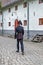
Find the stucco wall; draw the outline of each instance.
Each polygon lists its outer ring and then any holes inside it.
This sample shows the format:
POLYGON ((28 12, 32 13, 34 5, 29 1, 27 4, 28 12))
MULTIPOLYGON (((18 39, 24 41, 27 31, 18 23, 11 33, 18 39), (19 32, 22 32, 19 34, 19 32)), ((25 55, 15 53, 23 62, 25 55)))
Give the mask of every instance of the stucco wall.
POLYGON ((29 3, 29 30, 43 30, 43 25, 39 25, 39 18, 43 18, 43 3, 40 3, 40 5, 38 0, 34 1, 33 1, 29 3))
POLYGON ((25 36, 26 38, 28 34, 27 33, 29 33, 29 37, 31 37, 31 39, 34 35, 39 34, 43 34, 43 25, 39 25, 39 18, 43 18, 43 3, 40 3, 39 5, 39 0, 37 0, 33 1, 35 0, 27 2, 29 3, 29 14, 27 13, 27 7, 25 8, 23 8, 23 4, 19 5, 18 4, 18 9, 19 10, 15 11, 15 7, 14 6, 11 8, 11 12, 9 14, 8 9, 4 11, 3 12, 3 24, 4 22, 3 26, 3 30, 6 30, 3 32, 8 33, 9 33, 13 34, 14 32, 14 25, 15 19, 21 20, 25 31, 25 36), (27 20, 27 16, 29 15, 29 27, 29 31, 27 32, 28 28, 27 30, 27 26, 24 26, 24 20, 27 20), (8 26, 8 22, 11 22, 11 26, 8 26), (13 13, 13 17, 12 15, 13 13), (11 31, 12 31, 12 32, 11 33, 11 31))
POLYGON ((24 20, 27 20, 27 7, 25 8, 23 8, 23 4, 20 5, 18 5, 18 9, 19 10, 15 11, 15 7, 14 5, 11 9, 11 12, 8 12, 8 9, 3 11, 3 24, 4 22, 3 27, 4 33, 7 33, 14 34, 14 29, 15 31, 14 26, 15 19, 21 20, 25 31, 25 36, 27 36, 27 26, 24 26, 24 20), (8 26, 8 22, 11 22, 11 26, 8 26), (13 13, 13 17, 12 15, 13 13), (11 31, 12 31, 12 32, 11 33, 11 31))
POLYGON ((39 3, 39 0, 37 0, 29 2, 29 37, 31 37, 31 38, 35 36, 37 34, 42 34, 43 36, 43 25, 39 25, 39 18, 43 18, 43 3, 39 3))
MULTIPOLYGON (((13 27, 15 19, 21 20, 23 24, 24 25, 24 20, 27 20, 27 8, 23 8, 23 5, 18 5, 18 9, 19 10, 15 11, 15 7, 11 8, 11 12, 8 12, 8 10, 3 11, 3 19, 4 25, 3 23, 4 29, 5 31, 6 29, 9 30, 14 30, 14 25, 13 27), (8 23, 9 22, 11 22, 11 26, 9 28, 8 23), (12 15, 13 13, 13 17, 12 15)), ((27 30, 27 26, 24 26, 24 28, 26 30, 27 30)))

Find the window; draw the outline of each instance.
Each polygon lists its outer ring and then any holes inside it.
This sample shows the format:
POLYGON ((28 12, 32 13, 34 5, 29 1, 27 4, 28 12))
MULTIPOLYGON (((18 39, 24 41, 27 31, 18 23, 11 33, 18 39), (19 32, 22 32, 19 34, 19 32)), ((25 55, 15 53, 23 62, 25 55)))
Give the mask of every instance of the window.
POLYGON ((15 9, 16 10, 18 10, 18 6, 16 4, 15 9))
POLYGON ((24 20, 24 26, 28 25, 27 24, 27 20, 24 20))
POLYGON ((39 18, 39 25, 43 25, 43 18, 39 18))
POLYGON ((8 11, 11 12, 11 8, 9 8, 8 11))
POLYGON ((43 3, 43 0, 39 0, 39 3, 43 3))
POLYGON ((11 22, 8 22, 8 25, 11 26, 11 22))
POLYGON ((23 6, 24 8, 27 7, 27 2, 24 2, 23 6))
POLYGON ((2 16, 2 10, 0 13, 2 16))
POLYGON ((0 23, 1 28, 3 24, 4 23, 0 23))

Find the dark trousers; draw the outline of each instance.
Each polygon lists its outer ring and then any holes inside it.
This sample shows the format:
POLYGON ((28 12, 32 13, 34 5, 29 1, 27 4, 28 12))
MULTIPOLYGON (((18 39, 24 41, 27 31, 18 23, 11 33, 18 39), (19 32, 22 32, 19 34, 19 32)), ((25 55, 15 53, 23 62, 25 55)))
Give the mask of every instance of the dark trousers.
POLYGON ((19 52, 19 41, 21 45, 21 52, 25 52, 24 51, 23 39, 19 40, 18 38, 17 41, 17 49, 19 52))

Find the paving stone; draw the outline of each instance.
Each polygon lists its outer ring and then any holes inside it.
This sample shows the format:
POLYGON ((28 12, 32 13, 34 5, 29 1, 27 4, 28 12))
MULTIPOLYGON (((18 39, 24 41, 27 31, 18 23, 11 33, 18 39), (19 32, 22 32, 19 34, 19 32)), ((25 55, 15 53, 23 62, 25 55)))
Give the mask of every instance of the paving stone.
POLYGON ((15 39, 5 37, 1 37, 0 35, 0 65, 43 65, 43 42, 41 43, 34 43, 36 42, 32 43, 34 42, 24 41, 25 54, 23 56, 21 53, 21 49, 20 47, 20 52, 18 54, 16 51, 16 43, 17 43, 15 39))

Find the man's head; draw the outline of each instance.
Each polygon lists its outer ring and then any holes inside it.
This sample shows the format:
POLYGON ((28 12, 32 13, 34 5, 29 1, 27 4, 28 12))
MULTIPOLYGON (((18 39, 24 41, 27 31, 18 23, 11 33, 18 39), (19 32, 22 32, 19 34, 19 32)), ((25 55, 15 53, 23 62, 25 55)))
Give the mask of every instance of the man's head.
POLYGON ((22 25, 22 23, 20 19, 18 22, 19 25, 22 25))

